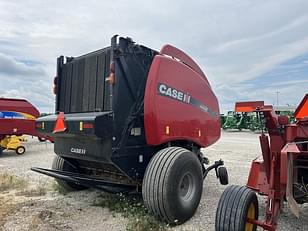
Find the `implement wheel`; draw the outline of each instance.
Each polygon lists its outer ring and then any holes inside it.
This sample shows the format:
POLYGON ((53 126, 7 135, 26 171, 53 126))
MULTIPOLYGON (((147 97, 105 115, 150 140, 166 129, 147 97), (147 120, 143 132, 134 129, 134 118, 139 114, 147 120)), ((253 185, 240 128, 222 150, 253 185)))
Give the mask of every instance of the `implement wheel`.
MULTIPOLYGON (((77 172, 77 168, 74 168, 74 165, 71 164, 60 156, 55 156, 52 165, 52 169, 55 170, 70 172, 77 172)), ((59 185, 67 191, 76 191, 86 189, 86 187, 79 185, 75 184, 75 183, 57 179, 55 179, 59 185)))
POLYGON ((221 167, 219 167, 217 171, 218 171, 218 176, 219 180, 222 185, 227 185, 229 182, 228 178, 228 174, 227 169, 223 166, 221 167))
POLYGON ((24 146, 18 146, 15 150, 16 154, 20 155, 24 154, 26 150, 24 146))
POLYGON ((215 228, 216 231, 256 231, 257 227, 256 225, 247 222, 248 218, 255 220, 259 219, 258 218, 258 202, 256 194, 254 191, 244 186, 239 186, 233 185, 226 188, 221 197, 219 201, 218 206, 216 211, 215 228))
POLYGON ((203 185, 202 169, 201 164, 196 155, 189 150, 179 147, 169 147, 158 152, 151 160, 147 167, 143 181, 142 194, 146 207, 159 218, 170 224, 182 224, 193 216, 199 204, 201 198, 203 185))
POLYGON ((0 146, 0 155, 4 154, 3 153, 4 148, 0 146))

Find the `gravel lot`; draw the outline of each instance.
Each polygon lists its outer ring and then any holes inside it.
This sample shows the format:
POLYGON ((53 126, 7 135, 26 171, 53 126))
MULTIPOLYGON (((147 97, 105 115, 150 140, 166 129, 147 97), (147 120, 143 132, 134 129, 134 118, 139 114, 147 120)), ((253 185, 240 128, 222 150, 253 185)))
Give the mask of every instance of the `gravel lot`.
MULTIPOLYGON (((26 178, 30 186, 42 185, 47 188, 47 193, 43 196, 30 196, 18 195, 15 190, 2 192, 0 195, 0 230, 106 230, 108 227, 108 231, 125 230, 127 219, 120 215, 112 213, 106 208, 93 206, 93 202, 101 195, 101 192, 96 190, 89 190, 62 195, 52 190, 53 179, 30 171, 30 166, 50 167, 53 157, 53 145, 49 143, 40 143, 35 139, 30 138, 26 145, 27 150, 25 155, 18 156, 13 152, 5 152, 0 158, 0 173, 6 172, 26 178)), ((258 140, 258 135, 247 131, 241 132, 234 132, 223 132, 219 142, 203 151, 208 156, 211 161, 221 158, 224 160, 229 172, 230 180, 230 184, 237 184, 241 185, 246 183, 251 161, 260 151, 258 140)), ((225 187, 220 185, 217 180, 214 172, 211 172, 205 180, 203 194, 199 208, 193 218, 181 226, 170 228, 170 230, 214 230, 215 213, 219 198, 225 187)), ((280 217, 279 226, 279 230, 308 230, 308 205, 301 205, 301 215, 300 219, 295 218, 286 205, 283 212, 280 217)))

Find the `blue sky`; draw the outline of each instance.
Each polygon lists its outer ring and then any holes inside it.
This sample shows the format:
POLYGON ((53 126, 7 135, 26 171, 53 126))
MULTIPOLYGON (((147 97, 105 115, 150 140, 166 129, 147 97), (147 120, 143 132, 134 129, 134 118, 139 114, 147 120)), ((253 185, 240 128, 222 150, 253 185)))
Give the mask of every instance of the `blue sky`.
POLYGON ((254 84, 261 88, 270 85, 275 85, 278 87, 283 84, 291 83, 295 83, 304 81, 308 82, 308 53, 307 53, 294 58, 289 60, 278 65, 274 67, 269 71, 261 75, 250 81, 251 84, 254 84))
MULTIPOLYGON (((277 91, 278 93, 278 102, 279 106, 288 106, 286 105, 294 106, 298 105, 306 92, 308 95, 308 53, 304 54, 286 61, 280 64, 273 66, 273 68, 266 72, 251 79, 239 82, 234 84, 230 83, 228 87, 234 87, 234 91, 227 93, 233 96, 225 98, 223 102, 225 106, 223 110, 232 110, 235 101, 264 100, 268 104, 277 105, 277 91)), ((224 95, 223 91, 221 94, 224 95)))
POLYGON ((308 53, 304 54, 299 56, 282 63, 274 67, 269 71, 257 77, 250 81, 242 82, 245 84, 249 83, 256 87, 259 91, 260 90, 265 88, 276 89, 272 94, 271 98, 269 94, 267 97, 267 102, 277 106, 276 98, 272 96, 276 96, 278 91, 278 105, 297 105, 300 101, 303 95, 299 94, 303 92, 308 94, 308 53), (293 88, 295 91, 291 92, 293 88))
POLYGON ((79 0, 55 1, 34 0, 28 1, 0 0, 0 97, 20 97, 28 99, 43 112, 52 112, 54 107, 54 97, 51 92, 52 80, 55 75, 56 59, 59 55, 75 56, 101 48, 110 44, 110 37, 115 34, 131 37, 137 42, 158 50, 167 43, 177 46, 193 57, 205 72, 219 100, 222 112, 232 109, 235 101, 256 100, 263 100, 271 104, 276 103, 276 91, 279 91, 279 102, 283 105, 287 104, 296 105, 308 90, 308 1, 304 0, 257 1, 241 0, 229 1, 225 0, 167 1, 160 0, 152 1, 137 0, 128 2, 124 0, 112 1, 79 0))

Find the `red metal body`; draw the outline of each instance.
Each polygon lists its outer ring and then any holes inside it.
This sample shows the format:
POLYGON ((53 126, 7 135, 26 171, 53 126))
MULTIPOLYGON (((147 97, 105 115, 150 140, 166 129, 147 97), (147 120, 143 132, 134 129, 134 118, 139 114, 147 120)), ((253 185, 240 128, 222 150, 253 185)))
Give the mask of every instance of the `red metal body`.
POLYGON ((261 102, 237 103, 237 111, 243 108, 246 112, 251 111, 259 112, 266 122, 266 127, 268 131, 268 135, 264 134, 260 134, 260 142, 262 155, 255 159, 252 163, 247 185, 250 188, 267 197, 264 220, 249 220, 250 223, 256 224, 266 230, 276 230, 277 226, 277 220, 284 200, 287 199, 293 213, 299 217, 299 208, 293 196, 293 185, 297 182, 298 178, 297 172, 299 168, 308 169, 308 93, 298 107, 295 113, 297 120, 296 124, 288 124, 288 120, 283 116, 276 115, 271 106, 265 105, 261 102), (297 165, 301 161, 303 166, 297 165))
POLYGON ((150 145, 158 145, 169 141, 180 140, 189 140, 203 147, 209 146, 218 140, 220 136, 220 130, 219 108, 217 99, 211 88, 205 75, 194 61, 183 52, 176 48, 166 44, 161 50, 160 54, 155 56, 150 69, 147 80, 144 101, 144 120, 147 143, 150 145))
POLYGON ((4 138, 7 135, 20 135, 27 134, 25 135, 39 136, 35 128, 35 120, 40 114, 39 112, 32 104, 25 100, 21 99, 16 99, 0 98, 0 113, 4 114, 5 113, 18 114, 20 117, 7 117, 3 116, 2 119, 0 116, 0 139, 4 138))
POLYGON ((40 113, 33 105, 26 100, 22 99, 16 99, 4 98, 0 98, 0 112, 3 111, 8 111, 24 113, 32 116, 36 118, 39 117, 40 113))

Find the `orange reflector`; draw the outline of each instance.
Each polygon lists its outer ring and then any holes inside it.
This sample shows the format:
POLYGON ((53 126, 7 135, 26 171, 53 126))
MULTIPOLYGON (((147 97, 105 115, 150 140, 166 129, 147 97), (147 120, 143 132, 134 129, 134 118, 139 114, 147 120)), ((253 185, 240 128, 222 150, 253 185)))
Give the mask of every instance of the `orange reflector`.
POLYGON ((235 112, 250 112, 257 111, 255 110, 259 107, 263 107, 264 105, 264 101, 251 101, 249 102, 236 102, 235 107, 235 112))
POLYGON ((60 112, 57 118, 53 132, 53 133, 64 132, 67 128, 65 124, 64 117, 64 113, 62 112, 60 112))
POLYGON ((303 119, 308 117, 308 94, 306 94, 304 98, 303 98, 301 102, 295 111, 294 115, 297 120, 303 119))
POLYGON ((170 133, 170 128, 171 127, 167 126, 165 128, 165 132, 168 136, 170 133))

